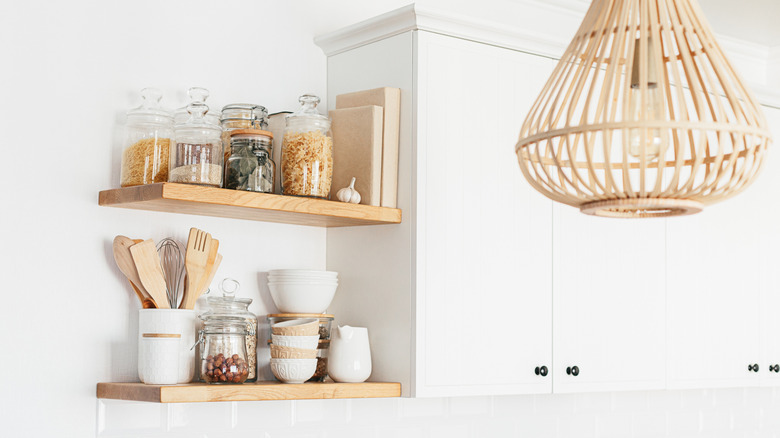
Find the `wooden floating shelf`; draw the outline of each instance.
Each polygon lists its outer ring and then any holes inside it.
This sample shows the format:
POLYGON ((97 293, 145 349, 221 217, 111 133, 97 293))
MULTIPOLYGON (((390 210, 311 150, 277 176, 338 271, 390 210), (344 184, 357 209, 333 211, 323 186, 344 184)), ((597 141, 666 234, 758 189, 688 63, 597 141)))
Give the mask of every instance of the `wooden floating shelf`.
POLYGON ((179 403, 235 401, 289 400, 318 399, 373 398, 401 397, 401 383, 368 382, 360 383, 320 383, 286 384, 274 380, 236 385, 217 385, 202 383, 196 383, 172 385, 148 385, 141 383, 97 383, 97 398, 162 403, 179 403))
POLYGON ((103 206, 232 218, 302 225, 326 227, 336 227, 389 224, 401 223, 401 209, 344 203, 310 198, 277 195, 173 183, 157 183, 153 184, 100 191, 99 196, 99 204, 103 206))

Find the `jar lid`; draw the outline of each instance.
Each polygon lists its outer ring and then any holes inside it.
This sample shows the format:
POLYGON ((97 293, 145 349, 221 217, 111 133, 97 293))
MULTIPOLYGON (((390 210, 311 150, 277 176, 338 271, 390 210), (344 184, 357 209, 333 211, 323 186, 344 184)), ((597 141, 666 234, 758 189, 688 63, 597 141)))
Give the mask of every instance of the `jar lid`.
POLYGON ((260 135, 269 137, 273 139, 273 134, 272 132, 259 129, 237 129, 230 132, 231 137, 238 135, 260 135))
POLYGON ((217 318, 208 318, 203 320, 203 332, 206 334, 223 334, 244 335, 248 333, 246 319, 234 316, 224 316, 217 318))
POLYGON ((239 120, 258 121, 263 125, 267 125, 268 112, 266 108, 260 105, 245 103, 237 103, 227 105, 222 108, 221 122, 239 120))
POLYGON ((220 288, 222 291, 222 296, 211 296, 206 298, 206 302, 210 308, 198 317, 202 320, 236 317, 245 318, 248 316, 255 317, 247 308, 254 301, 250 298, 239 298, 235 296, 241 286, 237 280, 230 278, 224 278, 220 284, 220 288))
POLYGON ((181 334, 163 333, 144 333, 141 337, 148 338, 181 338, 181 334))
POLYGON ((325 121, 329 122, 330 120, 327 116, 320 114, 317 110, 317 106, 320 102, 320 98, 318 96, 311 94, 304 94, 299 97, 299 103, 302 105, 294 112, 286 116, 286 120, 289 125, 292 122, 305 121, 309 120, 321 122, 325 121))
POLYGON ((171 113, 160 106, 160 101, 162 98, 162 93, 159 89, 153 88, 145 88, 141 90, 142 103, 140 106, 127 111, 128 118, 139 119, 145 119, 142 121, 161 123, 170 123, 173 119, 171 113))
POLYGON ((209 123, 206 118, 209 108, 205 103, 199 102, 191 102, 187 107, 187 111, 190 116, 185 123, 175 126, 175 131, 177 138, 177 143, 181 139, 186 142, 196 142, 213 138, 218 140, 222 131, 221 126, 209 123))
MULTIPOLYGON (((205 102, 209 96, 209 92, 207 89, 200 87, 192 87, 188 89, 187 94, 190 100, 189 103, 197 102, 206 104, 205 102)), ((187 109, 189 104, 175 110, 173 117, 175 125, 180 125, 186 123, 190 117, 190 115, 187 109)), ((218 110, 213 109, 209 109, 209 111, 205 114, 204 119, 207 123, 214 125, 219 125, 221 116, 218 110)))

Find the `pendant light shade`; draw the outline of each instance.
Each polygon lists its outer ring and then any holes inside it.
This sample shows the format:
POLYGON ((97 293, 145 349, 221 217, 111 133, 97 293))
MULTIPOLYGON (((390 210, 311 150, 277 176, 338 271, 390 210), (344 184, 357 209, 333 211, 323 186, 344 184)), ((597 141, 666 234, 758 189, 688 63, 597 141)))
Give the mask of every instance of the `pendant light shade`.
POLYGON ((523 174, 534 188, 553 200, 579 208, 583 213, 615 217, 653 217, 689 214, 701 211, 705 205, 720 201, 738 193, 750 184, 760 170, 771 138, 763 112, 719 47, 695 0, 594 0, 577 32, 530 111, 522 127, 516 151, 523 174))

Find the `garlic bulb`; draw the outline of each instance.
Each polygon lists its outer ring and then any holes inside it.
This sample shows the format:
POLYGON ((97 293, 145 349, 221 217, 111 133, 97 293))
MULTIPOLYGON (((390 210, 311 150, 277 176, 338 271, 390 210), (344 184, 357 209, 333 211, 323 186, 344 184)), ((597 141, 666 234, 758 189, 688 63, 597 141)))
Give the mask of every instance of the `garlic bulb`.
POLYGON ((354 186, 356 178, 354 176, 351 180, 350 186, 340 189, 337 193, 337 197, 339 201, 349 203, 360 204, 361 196, 357 190, 355 190, 354 186))

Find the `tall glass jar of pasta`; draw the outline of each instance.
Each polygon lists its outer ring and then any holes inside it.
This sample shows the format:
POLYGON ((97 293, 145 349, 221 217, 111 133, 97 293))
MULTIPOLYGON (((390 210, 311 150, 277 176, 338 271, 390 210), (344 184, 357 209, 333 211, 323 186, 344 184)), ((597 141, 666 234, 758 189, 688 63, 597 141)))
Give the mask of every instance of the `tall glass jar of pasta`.
POLYGON ((317 111, 317 106, 320 101, 319 97, 312 95, 304 95, 299 98, 301 106, 298 110, 286 118, 286 126, 282 146, 281 167, 282 195, 303 196, 328 199, 330 192, 333 167, 333 143, 330 131, 331 120, 317 111))
POLYGON ((152 88, 146 88, 141 91, 143 102, 141 106, 128 111, 127 116, 126 137, 121 161, 120 186, 124 187, 163 182, 168 181, 169 162, 169 150, 173 133, 173 120, 169 112, 160 107, 159 103, 162 97, 160 90, 152 88))

